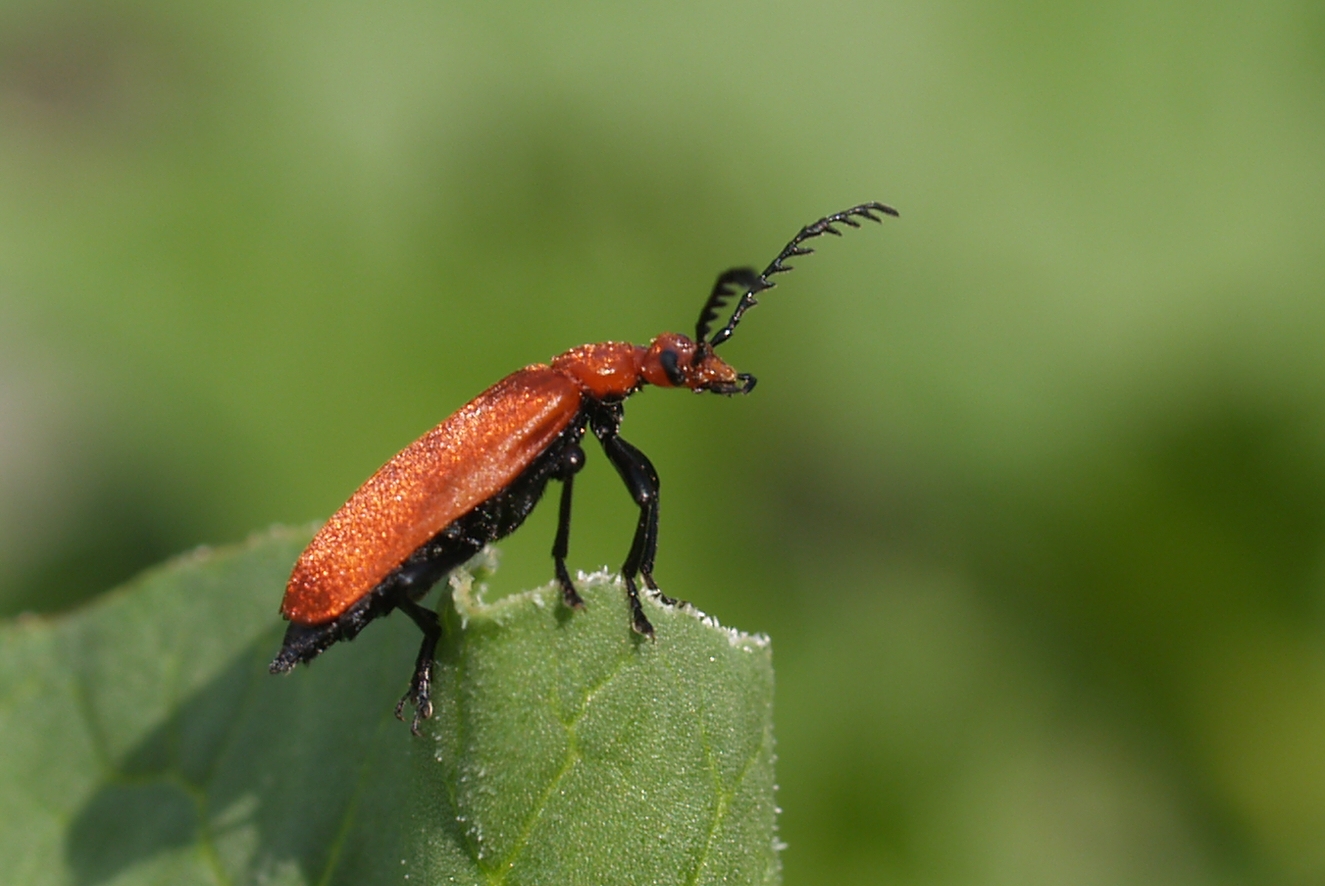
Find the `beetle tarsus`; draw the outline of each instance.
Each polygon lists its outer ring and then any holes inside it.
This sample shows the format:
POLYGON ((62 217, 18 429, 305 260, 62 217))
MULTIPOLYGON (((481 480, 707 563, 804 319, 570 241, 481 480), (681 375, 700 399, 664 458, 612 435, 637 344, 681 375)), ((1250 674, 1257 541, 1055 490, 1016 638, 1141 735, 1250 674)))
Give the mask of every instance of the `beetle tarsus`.
MULTIPOLYGON (((412 705, 415 710, 415 714, 409 725, 409 731, 416 735, 424 735, 420 728, 421 724, 432 715, 432 699, 428 699, 429 691, 429 684, 432 680, 431 674, 427 675, 421 680, 416 672, 408 692, 404 694, 396 704, 396 719, 403 723, 405 718, 404 713, 405 705, 412 705)), ((431 661, 427 670, 432 671, 431 661)))
POLYGON ((430 693, 435 661, 433 657, 435 641, 431 642, 426 638, 420 651, 408 691, 402 696, 395 709, 395 715, 398 720, 405 721, 404 710, 407 704, 414 707, 415 711, 411 724, 411 731, 415 736, 420 735, 421 722, 432 717, 433 711, 430 693))
POLYGON ((672 607, 681 607, 687 605, 686 601, 682 601, 671 597, 663 592, 655 584, 649 584, 649 587, 656 599, 663 604, 672 607))
POLYGON ((625 582, 632 615, 632 627, 635 632, 651 639, 655 639, 655 632, 652 625, 644 613, 637 586, 632 575, 624 573, 623 578, 625 582))
POLYGON ((436 612, 421 606, 403 595, 397 606, 411 618, 425 635, 420 647, 409 689, 397 705, 395 713, 397 718, 403 720, 404 707, 407 703, 416 707, 410 731, 419 736, 421 722, 432 716, 433 708, 430 698, 430 690, 435 662, 435 649, 441 635, 440 621, 436 612))
MULTIPOLYGON (((645 582, 645 586, 651 591, 653 596, 663 604, 674 607, 684 605, 684 601, 680 601, 663 593, 654 579, 652 575, 652 563, 641 569, 641 576, 645 582)), ((653 533, 656 541, 656 524, 653 533)))
POLYGON ((585 603, 575 588, 562 559, 556 559, 556 574, 563 593, 563 601, 568 608, 582 611, 585 607, 585 603))

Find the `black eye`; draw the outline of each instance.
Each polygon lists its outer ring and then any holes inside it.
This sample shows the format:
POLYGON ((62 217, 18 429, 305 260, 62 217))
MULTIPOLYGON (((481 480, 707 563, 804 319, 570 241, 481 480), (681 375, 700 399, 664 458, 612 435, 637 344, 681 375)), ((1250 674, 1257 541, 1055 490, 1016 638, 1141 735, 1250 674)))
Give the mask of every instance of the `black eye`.
POLYGON ((676 386, 683 386, 685 381, 684 376, 678 365, 678 357, 676 352, 672 350, 663 350, 659 356, 660 362, 669 380, 676 386))

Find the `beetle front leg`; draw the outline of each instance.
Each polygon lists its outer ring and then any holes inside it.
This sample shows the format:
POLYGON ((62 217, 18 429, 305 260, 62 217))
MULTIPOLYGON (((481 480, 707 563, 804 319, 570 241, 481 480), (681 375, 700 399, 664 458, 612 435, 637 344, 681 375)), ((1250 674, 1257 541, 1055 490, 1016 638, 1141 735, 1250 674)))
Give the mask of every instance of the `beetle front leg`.
POLYGON ((654 592, 658 599, 666 605, 672 606, 683 605, 675 599, 663 593, 653 578, 654 558, 656 554, 659 518, 659 509, 657 505, 657 495, 651 512, 642 549, 643 554, 640 566, 640 574, 644 580, 647 587, 654 592))
POLYGON ((436 613, 415 603, 402 595, 403 599, 396 605, 413 620, 423 633, 424 637, 417 658, 409 689, 396 706, 395 713, 396 718, 404 721, 403 710, 407 703, 415 706, 415 712, 411 725, 411 731, 415 736, 420 735, 420 723, 432 716, 433 708, 430 698, 430 692, 435 662, 435 650, 441 635, 440 623, 436 613))

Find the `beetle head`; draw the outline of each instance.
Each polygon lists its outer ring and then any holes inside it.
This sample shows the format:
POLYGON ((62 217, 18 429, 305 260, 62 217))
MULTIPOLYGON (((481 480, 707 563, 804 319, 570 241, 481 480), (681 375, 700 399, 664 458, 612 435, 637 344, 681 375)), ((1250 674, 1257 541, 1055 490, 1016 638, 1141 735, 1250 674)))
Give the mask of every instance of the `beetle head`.
POLYGON ((749 374, 739 373, 715 354, 711 345, 704 340, 698 344, 686 336, 674 333, 666 333, 655 338, 643 355, 641 374, 648 383, 662 387, 686 387, 698 393, 709 392, 724 394, 749 393, 757 381, 749 374))
POLYGON ((756 381, 750 374, 739 374, 714 353, 714 349, 729 339, 747 311, 758 303, 757 296, 774 287, 773 276, 793 270, 786 260, 811 254, 813 250, 801 243, 825 234, 842 235, 837 226, 861 227, 859 219, 882 220, 879 214, 897 216, 896 210, 882 203, 870 202, 825 217, 802 228, 761 274, 748 267, 730 269, 720 274, 699 315, 693 339, 670 333, 657 337, 640 358, 640 378, 652 384, 671 387, 687 387, 697 392, 708 391, 725 394, 746 393, 753 389, 756 381), (730 301, 739 296, 726 324, 710 335, 713 325, 730 301))

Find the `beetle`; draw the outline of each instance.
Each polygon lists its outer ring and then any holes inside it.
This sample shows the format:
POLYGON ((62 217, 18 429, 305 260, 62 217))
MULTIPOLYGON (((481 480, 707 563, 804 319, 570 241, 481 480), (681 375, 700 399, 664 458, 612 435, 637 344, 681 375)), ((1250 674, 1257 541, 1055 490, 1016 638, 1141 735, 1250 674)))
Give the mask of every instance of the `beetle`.
POLYGON ((619 435, 624 400, 647 384, 728 395, 750 393, 757 379, 737 372, 714 353, 729 338, 759 294, 774 287, 773 276, 793 269, 785 261, 814 252, 802 242, 825 234, 842 235, 836 225, 860 228, 860 219, 882 222, 880 215, 898 216, 891 206, 869 201, 803 227, 761 274, 749 267, 727 270, 718 278, 699 315, 693 338, 666 332, 644 347, 622 342, 586 344, 505 377, 388 461, 321 527, 294 566, 279 611, 290 623, 269 671, 281 674, 312 660, 340 640, 352 640, 370 622, 399 608, 416 623, 424 635, 409 688, 395 709, 400 720, 406 704, 414 706, 413 733, 433 713, 430 698, 435 649, 442 632, 437 613, 417 603, 433 585, 488 544, 514 532, 534 508, 552 479, 562 482, 558 525, 552 550, 555 574, 568 608, 584 608, 566 567, 574 478, 586 461, 580 440, 591 430, 640 510, 636 530, 621 570, 636 632, 652 638, 654 631, 641 606, 637 577, 665 604, 676 605, 653 580, 658 528, 659 478, 649 458, 619 435), (726 324, 710 337, 709 332, 723 307, 739 292, 740 296, 726 324))

